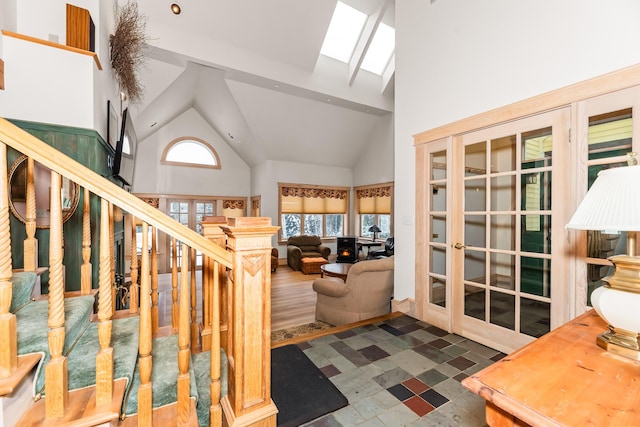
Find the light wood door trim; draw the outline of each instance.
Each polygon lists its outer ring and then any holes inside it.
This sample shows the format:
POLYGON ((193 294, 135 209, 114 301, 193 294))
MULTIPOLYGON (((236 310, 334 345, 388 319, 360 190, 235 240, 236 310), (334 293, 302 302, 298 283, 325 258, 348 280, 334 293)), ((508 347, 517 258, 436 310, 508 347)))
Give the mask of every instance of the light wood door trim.
POLYGON ((640 65, 635 65, 577 83, 502 107, 485 112, 414 135, 414 145, 428 143, 452 135, 456 135, 508 121, 571 105, 574 102, 591 98, 635 86, 640 84, 640 65))

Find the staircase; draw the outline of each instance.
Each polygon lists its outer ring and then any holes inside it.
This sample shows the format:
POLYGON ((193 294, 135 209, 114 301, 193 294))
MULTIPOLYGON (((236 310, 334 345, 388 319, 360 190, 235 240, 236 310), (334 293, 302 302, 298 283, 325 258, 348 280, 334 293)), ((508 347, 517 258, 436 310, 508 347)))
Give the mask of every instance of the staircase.
POLYGON ((113 425, 275 426, 276 408, 270 397, 270 264, 271 236, 277 231, 268 218, 213 218, 204 225, 204 237, 195 233, 129 193, 8 122, 0 118, 0 343, 0 426, 56 425, 83 426, 113 425), (62 248, 68 245, 62 233, 61 197, 50 197, 49 293, 36 298, 38 245, 35 239, 35 211, 33 173, 34 161, 51 169, 51 194, 61 194, 61 176, 69 179, 84 189, 81 292, 66 292, 62 248), (135 224, 142 224, 142 248, 152 247, 139 256, 132 250, 128 309, 115 311, 116 287, 113 244, 114 209, 118 207, 130 216, 132 248, 136 248, 135 224), (23 242, 10 242, 7 170, 7 146, 28 156, 25 227, 27 239, 23 242), (172 325, 162 329, 158 324, 158 284, 156 232, 166 233, 173 240, 172 301, 172 325), (24 246, 24 268, 18 273, 11 264, 11 244, 24 246), (99 260, 90 260, 90 229, 99 230, 99 260), (99 197, 99 221, 92 225, 89 198, 99 197), (202 274, 202 300, 197 302, 195 288, 196 274, 202 274), (91 283, 91 269, 100 271, 97 285, 91 283), (202 270, 196 270, 195 254, 202 253, 202 270), (179 244, 182 257, 179 269, 175 249, 179 244), (196 323, 196 309, 202 309, 202 322, 196 323))

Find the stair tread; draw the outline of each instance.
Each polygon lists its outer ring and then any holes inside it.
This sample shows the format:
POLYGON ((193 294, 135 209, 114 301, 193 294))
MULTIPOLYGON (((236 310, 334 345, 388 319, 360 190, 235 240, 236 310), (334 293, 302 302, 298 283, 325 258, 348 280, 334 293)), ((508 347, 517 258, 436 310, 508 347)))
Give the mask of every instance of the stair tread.
MULTIPOLYGON (((40 391, 44 385, 44 372, 42 368, 50 358, 48 344, 48 300, 31 302, 16 312, 18 354, 41 353, 45 356, 41 359, 38 369, 38 376, 34 391, 40 391)), ((93 310, 94 296, 81 296, 79 297, 65 299, 65 341, 63 353, 66 355, 89 324, 90 317, 93 310)))
MULTIPOLYGON (((98 322, 92 322, 77 342, 68 355, 68 366, 73 368, 69 370, 68 384, 70 390, 96 385, 96 355, 100 348, 98 337, 98 322)), ((139 318, 132 317, 113 320, 112 325, 111 347, 113 348, 114 362, 114 379, 127 378, 127 385, 131 384, 137 360, 138 352, 139 318)))
MULTIPOLYGON (((177 335, 154 338, 152 341, 152 373, 153 407, 155 408, 167 405, 177 401, 177 379, 179 371, 178 368, 178 342, 177 335)), ((140 382, 139 367, 136 368, 134 379, 129 392, 129 395, 125 402, 127 415, 131 415, 137 413, 137 395, 140 382)), ((194 378, 193 365, 191 362, 189 366, 190 378, 191 396, 198 398, 198 394, 194 378)))
POLYGON ((12 287, 12 298, 10 308, 10 312, 14 313, 27 304, 31 302, 31 295, 38 275, 34 272, 14 272, 11 277, 12 287))
MULTIPOLYGON (((210 384, 210 351, 192 354, 192 363, 195 376, 195 380, 198 393, 198 398, 196 406, 200 427, 209 426, 209 409, 211 405, 210 384)), ((227 393, 228 386, 227 377, 227 358, 223 349, 220 349, 221 361, 221 382, 220 386, 221 390, 220 398, 224 397, 227 393)))

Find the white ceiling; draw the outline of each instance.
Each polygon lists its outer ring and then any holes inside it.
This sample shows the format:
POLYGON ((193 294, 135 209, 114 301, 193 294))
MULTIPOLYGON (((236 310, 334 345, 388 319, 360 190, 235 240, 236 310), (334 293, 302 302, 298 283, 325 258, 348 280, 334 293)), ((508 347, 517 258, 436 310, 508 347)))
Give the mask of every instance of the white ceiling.
MULTIPOLYGON (((143 100, 130 108, 138 139, 143 140, 189 108, 194 107, 250 166, 271 160, 353 167, 364 150, 378 121, 393 110, 393 78, 384 78, 362 70, 358 71, 352 85, 348 85, 349 65, 318 55, 335 6, 335 0, 138 0, 139 11, 145 16, 150 49, 139 76, 145 91, 143 100), (176 17, 169 9, 174 1, 182 7, 182 13, 176 17)), ((376 13, 388 1, 382 21, 393 27, 393 0, 342 0, 368 14, 376 13)))

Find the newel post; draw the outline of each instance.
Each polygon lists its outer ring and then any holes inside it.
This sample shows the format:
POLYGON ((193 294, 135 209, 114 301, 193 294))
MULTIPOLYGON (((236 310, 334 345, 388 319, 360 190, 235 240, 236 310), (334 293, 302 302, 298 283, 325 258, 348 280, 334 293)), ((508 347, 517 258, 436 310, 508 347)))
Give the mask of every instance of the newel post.
MULTIPOLYGON (((213 301, 214 299, 212 293, 213 275, 218 275, 220 287, 220 294, 218 299, 220 302, 219 313, 220 323, 220 344, 227 352, 228 348, 227 344, 228 322, 228 308, 226 278, 226 267, 223 265, 219 265, 217 271, 212 270, 214 264, 211 259, 207 258, 203 261, 205 264, 202 270, 203 275, 202 298, 202 323, 200 324, 201 346, 202 351, 208 351, 211 349, 212 337, 213 301)), ((212 216, 210 217, 205 217, 201 223, 202 231, 203 236, 207 238, 219 246, 226 248, 227 237, 221 227, 227 225, 226 217, 222 216, 212 216)))
POLYGON ((271 225, 271 218, 265 217, 228 218, 228 225, 221 227, 227 236, 227 249, 231 252, 233 260, 233 269, 228 279, 229 307, 229 340, 228 393, 221 401, 224 415, 223 426, 244 426, 275 427, 277 409, 271 398, 271 272, 270 267, 271 239, 280 227, 271 225))

